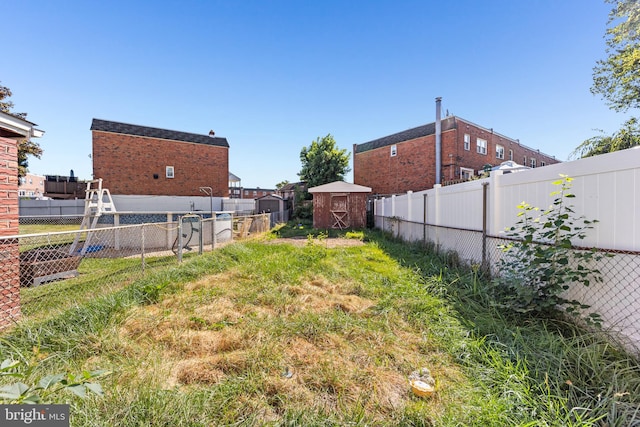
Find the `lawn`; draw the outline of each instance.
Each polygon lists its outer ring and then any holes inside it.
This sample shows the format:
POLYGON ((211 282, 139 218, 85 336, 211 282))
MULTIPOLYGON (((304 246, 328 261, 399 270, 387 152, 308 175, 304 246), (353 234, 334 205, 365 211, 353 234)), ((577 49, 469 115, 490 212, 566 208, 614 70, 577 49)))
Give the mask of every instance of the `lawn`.
POLYGON ((640 424, 640 368, 637 361, 608 344, 599 333, 583 331, 567 322, 505 316, 482 297, 483 280, 476 271, 455 265, 453 257, 441 257, 420 246, 403 244, 373 231, 349 236, 364 239, 363 245, 328 245, 329 236, 303 228, 277 230, 270 238, 231 244, 211 253, 189 257, 180 265, 163 265, 127 281, 125 263, 106 266, 91 279, 96 285, 102 277, 122 277, 122 287, 86 302, 84 296, 99 292, 89 286, 77 293, 80 303, 67 305, 62 315, 21 325, 6 333, 0 347, 4 358, 21 355, 35 367, 25 381, 34 383, 47 373, 104 369, 112 373, 100 379, 105 396, 80 399, 63 390, 56 399, 72 403, 72 425, 102 426, 317 425, 528 425, 532 426, 581 425, 623 426, 640 424), (436 394, 428 399, 412 394, 407 378, 414 370, 427 367, 436 381, 436 394), (275 236, 302 237, 295 246, 275 236))
POLYGON ((49 233, 80 230, 80 224, 19 224, 19 234, 32 234, 49 233))

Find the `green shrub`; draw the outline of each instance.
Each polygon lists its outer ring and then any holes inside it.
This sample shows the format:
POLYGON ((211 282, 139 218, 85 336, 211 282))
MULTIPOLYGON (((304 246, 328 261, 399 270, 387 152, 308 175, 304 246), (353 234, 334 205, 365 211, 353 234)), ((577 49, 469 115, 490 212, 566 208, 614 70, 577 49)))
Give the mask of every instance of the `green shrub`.
MULTIPOLYGON (((524 202, 519 205, 518 222, 508 230, 507 236, 515 241, 501 247, 505 253, 499 263, 499 275, 494 282, 497 301, 504 307, 521 313, 534 312, 549 315, 561 308, 572 314, 579 314, 589 307, 577 301, 564 298, 563 293, 569 289, 570 284, 576 283, 588 286, 593 282, 603 281, 598 270, 590 266, 592 262, 603 257, 594 250, 575 250, 571 242, 586 238, 586 230, 591 229, 596 220, 588 220, 583 216, 577 217, 571 205, 567 205, 566 200, 575 197, 570 191, 572 178, 561 174, 561 179, 551 183, 561 188, 551 193, 555 198, 551 206, 543 211, 524 202)), ((585 320, 600 323, 600 317, 592 312, 585 320)))

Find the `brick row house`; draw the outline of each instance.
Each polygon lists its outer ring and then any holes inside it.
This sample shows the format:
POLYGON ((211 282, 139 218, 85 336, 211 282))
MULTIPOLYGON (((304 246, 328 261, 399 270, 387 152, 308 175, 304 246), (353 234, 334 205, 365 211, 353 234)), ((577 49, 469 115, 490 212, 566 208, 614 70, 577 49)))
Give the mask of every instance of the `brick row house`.
POLYGON ((18 144, 20 140, 40 137, 45 133, 35 128, 35 124, 7 113, 0 112, 0 328, 8 326, 20 317, 20 283, 19 246, 17 238, 6 238, 18 234, 19 230, 18 175, 18 144))
MULTIPOLYGON (((373 194, 398 194, 410 191, 419 191, 431 188, 436 184, 436 123, 434 122, 360 144, 353 144, 354 183, 372 188, 373 194)), ((556 158, 524 145, 517 140, 502 135, 489 128, 483 127, 456 116, 448 116, 441 120, 441 183, 472 179, 486 168, 496 166, 508 160, 531 168, 540 167, 559 162, 556 158)))
POLYGON ((111 194, 120 195, 159 195, 182 196, 201 196, 200 187, 212 187, 213 197, 227 197, 229 193, 229 173, 228 169, 229 145, 226 138, 216 137, 213 131, 206 135, 169 130, 97 119, 93 119, 91 127, 93 148, 93 178, 103 180, 103 188, 108 188, 111 194))

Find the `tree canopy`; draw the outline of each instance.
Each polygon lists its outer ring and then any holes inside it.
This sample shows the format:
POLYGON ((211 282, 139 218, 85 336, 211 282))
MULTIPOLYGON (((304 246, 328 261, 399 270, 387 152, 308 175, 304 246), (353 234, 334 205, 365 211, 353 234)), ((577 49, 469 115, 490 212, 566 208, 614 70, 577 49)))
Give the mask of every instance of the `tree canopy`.
MULTIPOLYGON (((18 142, 18 176, 21 177, 25 176, 28 170, 28 156, 32 155, 37 158, 40 158, 43 152, 39 144, 29 139, 24 139, 19 141, 18 142)), ((12 111, 14 106, 13 102, 8 99, 12 96, 11 90, 7 87, 0 85, 0 111, 20 118, 25 119, 27 115, 26 113, 16 113, 12 111)))
POLYGON ((344 179, 344 175, 350 171, 349 164, 350 155, 346 149, 339 149, 332 135, 330 134, 322 138, 318 137, 309 147, 305 147, 301 150, 300 157, 302 168, 298 174, 301 180, 305 181, 308 189, 309 188, 344 179))
POLYGON ((570 157, 575 158, 588 157, 626 149, 640 145, 640 124, 637 118, 631 118, 626 121, 621 129, 612 135, 606 135, 601 130, 601 135, 595 136, 586 140, 573 151, 570 157))
POLYGON ((591 88, 591 93, 601 95, 611 108, 617 111, 626 111, 630 108, 640 108, 640 3, 636 0, 604 0, 615 5, 609 14, 608 27, 605 35, 607 47, 606 51, 608 55, 606 59, 598 61, 593 70, 593 84, 591 88))

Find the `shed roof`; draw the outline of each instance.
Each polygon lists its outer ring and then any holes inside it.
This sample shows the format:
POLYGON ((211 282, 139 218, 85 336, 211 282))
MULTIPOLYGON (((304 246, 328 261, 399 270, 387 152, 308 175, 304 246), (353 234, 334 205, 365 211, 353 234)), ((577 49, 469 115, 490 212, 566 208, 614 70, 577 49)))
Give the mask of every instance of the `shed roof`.
POLYGON ((90 130, 95 131, 101 131, 120 134, 148 137, 176 141, 196 143, 225 147, 230 147, 226 138, 214 137, 208 135, 196 134, 137 125, 103 120, 94 118, 90 130))
POLYGON ((358 192, 363 193, 369 193, 373 190, 369 187, 367 187, 342 181, 334 181, 334 182, 310 188, 308 191, 310 193, 330 193, 343 192, 354 193, 358 192))

